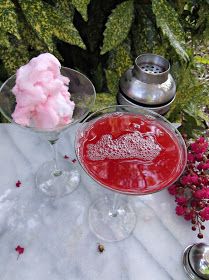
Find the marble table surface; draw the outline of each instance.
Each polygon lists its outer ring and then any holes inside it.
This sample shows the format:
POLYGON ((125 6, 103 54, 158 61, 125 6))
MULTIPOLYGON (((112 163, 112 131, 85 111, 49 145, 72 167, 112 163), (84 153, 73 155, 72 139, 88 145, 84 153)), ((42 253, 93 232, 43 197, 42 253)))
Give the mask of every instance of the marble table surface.
MULTIPOLYGON (((35 188, 34 175, 39 166, 45 161, 51 158, 51 151, 48 142, 35 133, 9 124, 0 124, 0 131, 0 261, 0 280, 7 280, 78 280, 148 280, 152 279, 159 280, 166 280, 170 279, 181 280, 188 279, 182 267, 182 252, 186 246, 199 241, 195 234, 191 229, 191 224, 176 216, 174 198, 165 190, 155 194, 142 197, 128 197, 136 212, 137 216, 136 227, 132 235, 123 241, 112 243, 101 241, 90 231, 87 218, 89 205, 96 199, 112 192, 102 188, 85 175, 78 163, 75 163, 80 170, 82 179, 79 187, 71 195, 58 199, 54 199, 47 197, 35 188), (18 245, 24 248, 24 253, 18 256, 15 249, 18 245), (98 244, 103 244, 106 249, 102 254, 98 252, 98 244), (17 180, 21 181, 21 186, 17 189, 16 184, 17 180)), ((68 155, 70 160, 76 158, 73 149, 74 134, 76 126, 64 132, 58 143, 58 152, 60 156, 68 155)), ((206 231, 203 241, 209 243, 209 232, 206 231)))

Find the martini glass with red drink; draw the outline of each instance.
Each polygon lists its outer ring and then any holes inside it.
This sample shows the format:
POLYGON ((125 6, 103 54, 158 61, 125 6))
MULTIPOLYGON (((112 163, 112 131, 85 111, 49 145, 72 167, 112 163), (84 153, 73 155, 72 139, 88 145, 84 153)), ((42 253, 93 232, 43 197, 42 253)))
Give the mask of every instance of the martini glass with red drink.
POLYGON ((136 222, 136 214, 127 200, 122 198, 119 194, 130 195, 147 195, 164 189, 176 181, 182 173, 186 165, 187 155, 185 143, 177 129, 162 116, 151 111, 138 107, 127 105, 117 105, 105 108, 90 115, 82 124, 77 133, 76 140, 76 150, 77 156, 83 168, 89 176, 95 180, 100 185, 113 191, 112 195, 103 197, 95 201, 91 206, 89 210, 89 219, 90 227, 95 234, 100 238, 106 241, 118 241, 127 238, 134 229, 136 222))

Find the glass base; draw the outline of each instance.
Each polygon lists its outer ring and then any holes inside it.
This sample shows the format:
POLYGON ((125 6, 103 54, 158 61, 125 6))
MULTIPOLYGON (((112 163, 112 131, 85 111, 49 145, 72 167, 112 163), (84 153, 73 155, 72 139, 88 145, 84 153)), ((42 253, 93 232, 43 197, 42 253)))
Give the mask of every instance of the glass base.
POLYGON ((106 196, 95 201, 91 206, 89 210, 89 224, 92 231, 99 238, 109 242, 120 241, 126 238, 131 234, 135 227, 136 223, 136 215, 129 203, 122 199, 117 199, 117 204, 114 211, 113 209, 114 199, 114 194, 112 197, 106 196))
POLYGON ((80 180, 80 176, 79 172, 73 165, 73 164, 66 160, 58 160, 57 163, 58 168, 59 166, 59 170, 55 170, 55 166, 54 161, 50 161, 45 163, 41 166, 37 172, 36 177, 36 184, 37 188, 43 192, 45 194, 49 196, 56 197, 61 197, 69 194, 76 189, 79 184, 80 180))

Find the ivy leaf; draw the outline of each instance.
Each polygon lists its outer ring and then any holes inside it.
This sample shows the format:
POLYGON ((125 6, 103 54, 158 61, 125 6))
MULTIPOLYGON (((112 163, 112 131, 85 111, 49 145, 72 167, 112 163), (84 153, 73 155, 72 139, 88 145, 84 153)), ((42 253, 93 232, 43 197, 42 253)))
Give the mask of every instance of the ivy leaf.
POLYGON ((88 16, 87 11, 88 5, 90 2, 90 0, 71 0, 73 5, 76 9, 82 16, 85 21, 89 20, 88 19, 88 16))
POLYGON ((186 46, 183 29, 178 19, 178 15, 176 11, 170 6, 166 0, 153 0, 152 5, 153 11, 156 17, 157 26, 160 27, 163 33, 168 39, 170 43, 181 58, 187 62, 189 61, 189 57, 186 50, 186 46))
POLYGON ((0 1, 0 28, 1 32, 3 31, 5 35, 5 33, 9 33, 13 35, 18 39, 20 39, 20 35, 18 29, 17 21, 17 17, 15 9, 15 6, 13 2, 9 0, 3 0, 5 1, 0 1))
POLYGON ((116 47, 126 38, 128 34, 133 20, 134 14, 133 5, 133 1, 131 0, 123 2, 116 7, 112 12, 108 19, 107 23, 106 24, 106 28, 103 34, 104 35, 103 46, 100 54, 104 54, 109 51, 116 47))
POLYGON ((57 37, 57 38, 73 45, 76 45, 82 48, 86 48, 78 32, 71 21, 67 18, 63 16, 61 12, 50 5, 39 0, 34 1, 30 0, 20 0, 19 2, 27 20, 31 26, 35 31, 37 35, 48 47, 50 51, 54 50, 53 36, 57 37))

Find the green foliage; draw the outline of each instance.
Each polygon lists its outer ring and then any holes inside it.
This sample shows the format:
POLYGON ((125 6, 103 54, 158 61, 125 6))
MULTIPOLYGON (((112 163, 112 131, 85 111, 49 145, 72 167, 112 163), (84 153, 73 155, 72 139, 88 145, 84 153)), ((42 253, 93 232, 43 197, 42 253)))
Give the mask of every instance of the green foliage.
POLYGON ((50 5, 39 0, 34 1, 32 0, 19 0, 20 5, 25 15, 27 20, 41 41, 42 40, 48 47, 50 52, 54 52, 54 47, 53 36, 70 44, 77 45, 82 48, 86 48, 78 32, 71 21, 63 16, 61 12, 50 5))
POLYGON ((105 71, 107 83, 107 86, 110 92, 116 95, 118 91, 118 86, 119 80, 121 76, 132 64, 132 60, 129 47, 126 43, 123 43, 110 53, 109 59, 108 62, 108 69, 105 71))
POLYGON ((109 106, 110 104, 112 105, 116 104, 116 97, 113 95, 107 92, 103 93, 97 93, 97 95, 95 103, 93 109, 93 111, 96 111, 102 108, 109 106))
POLYGON ((85 21, 89 20, 88 19, 88 16, 87 11, 88 5, 90 2, 90 0, 71 0, 73 5, 78 11, 82 16, 85 21))
POLYGON ((112 12, 108 19, 104 33, 104 37, 103 46, 101 52, 101 54, 105 54, 106 52, 111 50, 119 45, 127 36, 129 32, 133 18, 133 1, 132 0, 123 2, 116 7, 112 12))
MULTIPOLYGON (((7 38, 6 34, 8 33, 13 35, 18 39, 20 39, 20 35, 18 30, 18 26, 17 15, 15 10, 15 6, 11 0, 3 0, 5 1, 0 1, 0 30, 4 32, 5 40, 7 40, 7 38)), ((3 39, 3 36, 2 37, 3 39)))
POLYGON ((174 0, 142 0, 138 1, 130 0, 36 0, 0 0, 0 81, 3 81, 12 74, 22 65, 28 62, 32 57, 44 52, 51 52, 60 59, 63 65, 76 69, 86 74, 94 84, 98 93, 94 110, 115 103, 119 80, 124 71, 133 65, 135 58, 139 55, 147 52, 159 54, 167 58, 171 64, 171 70, 177 84, 177 96, 167 116, 173 122, 182 121, 182 130, 193 136, 204 129, 208 116, 202 109, 205 106, 209 105, 208 91, 205 84, 198 81, 197 76, 207 76, 209 57, 199 50, 209 43, 209 2, 205 0, 174 0))
POLYGON ((179 56, 183 58, 186 62, 189 61, 189 57, 187 53, 185 48, 186 44, 185 39, 185 35, 183 31, 183 29, 178 19, 178 15, 174 9, 170 6, 166 0, 153 0, 152 3, 153 11, 155 14, 158 27, 160 27, 164 35, 168 38, 170 43, 175 49, 179 56))

